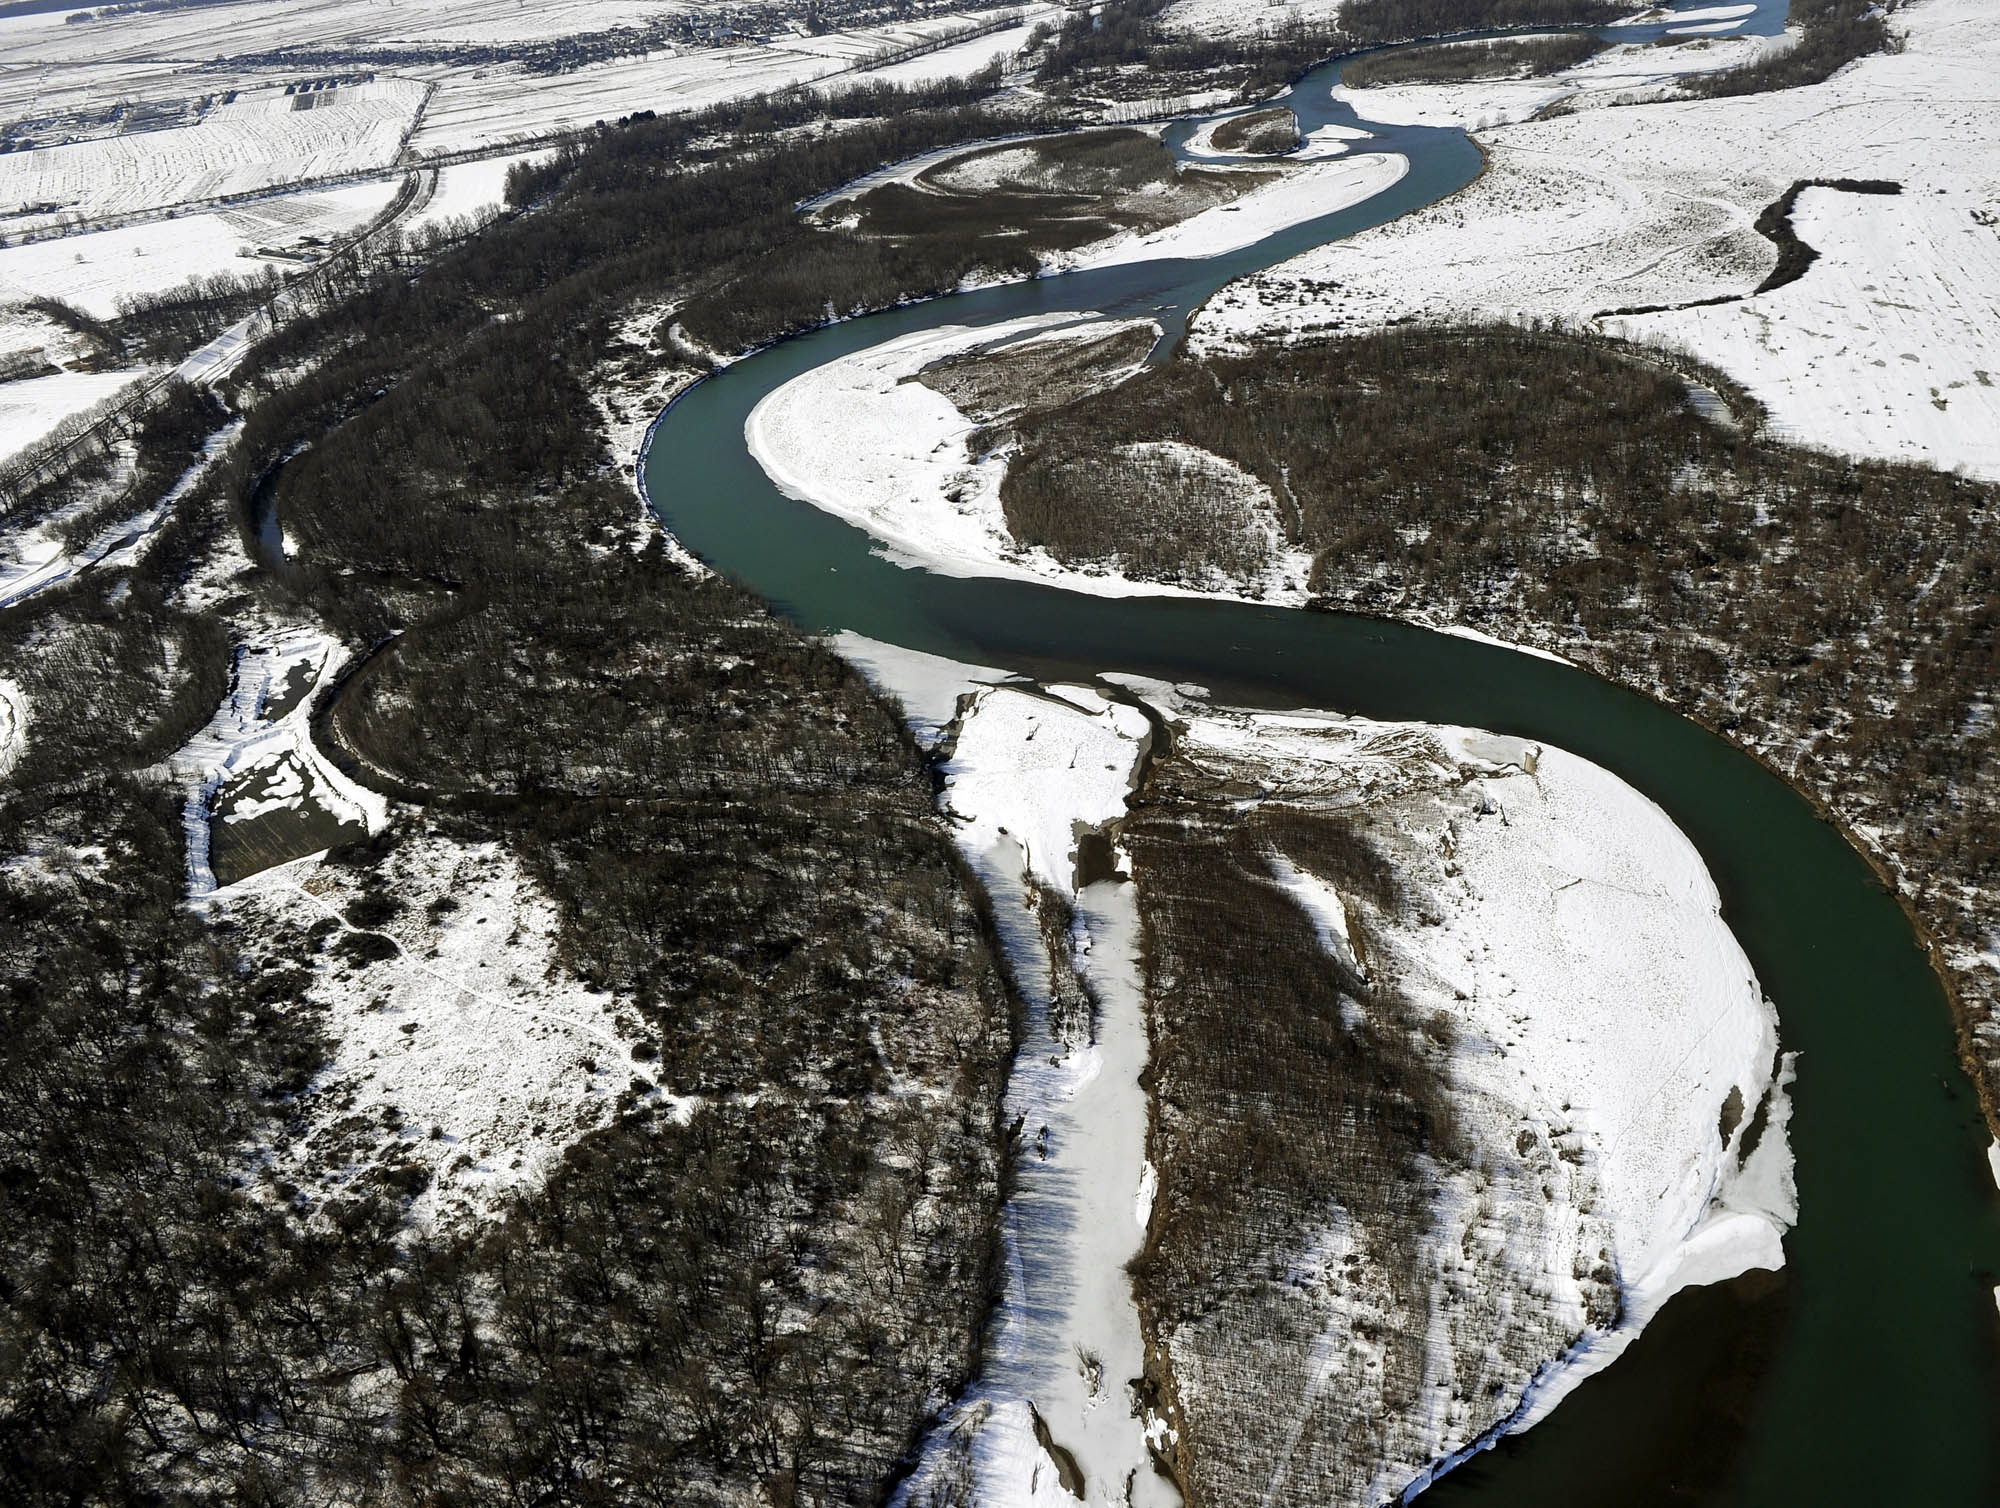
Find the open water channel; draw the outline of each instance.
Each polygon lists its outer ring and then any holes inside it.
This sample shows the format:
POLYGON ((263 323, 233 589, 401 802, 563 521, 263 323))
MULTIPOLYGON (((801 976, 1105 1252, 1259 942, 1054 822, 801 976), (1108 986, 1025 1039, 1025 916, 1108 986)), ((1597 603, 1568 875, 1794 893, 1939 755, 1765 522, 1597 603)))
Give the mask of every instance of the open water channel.
MULTIPOLYGON (((741 361, 684 394, 658 422, 645 464, 652 504, 678 539, 809 629, 839 630, 1043 678, 1123 671, 1210 687, 1219 701, 1481 726, 1561 746, 1610 768, 1661 805, 1703 853, 1724 898, 1725 913, 1779 1010, 1784 1047, 1800 1053, 1791 1127, 1801 1207, 1784 1271, 1677 1296, 1622 1360, 1581 1387, 1541 1425, 1464 1464, 1421 1496, 1425 1507, 1674 1503, 1935 1505, 1982 1508, 2000 1501, 2000 1338, 1993 1288, 2000 1265, 2000 1214, 1975 1095, 1956 1062, 1947 1003, 1902 911, 1851 846, 1773 772, 1692 722, 1578 669, 1481 643, 1363 618, 1177 598, 1105 599, 1017 581, 953 578, 890 564, 861 531, 778 492, 746 450, 743 424, 756 403, 790 378, 851 352, 926 328, 1068 311, 1157 317, 1175 335, 1192 309, 1225 283, 1457 192, 1479 172, 1479 151, 1460 131, 1372 126, 1329 98, 1337 63, 1310 74, 1285 98, 1303 125, 1360 125, 1376 138, 1354 148, 1404 153, 1411 171, 1378 197, 1221 258, 1144 263, 965 293, 817 330, 741 361)), ((1782 25, 1781 5, 1761 9, 1749 29, 1782 25)), ((1645 40, 1655 29, 1620 28, 1619 40, 1645 40)))

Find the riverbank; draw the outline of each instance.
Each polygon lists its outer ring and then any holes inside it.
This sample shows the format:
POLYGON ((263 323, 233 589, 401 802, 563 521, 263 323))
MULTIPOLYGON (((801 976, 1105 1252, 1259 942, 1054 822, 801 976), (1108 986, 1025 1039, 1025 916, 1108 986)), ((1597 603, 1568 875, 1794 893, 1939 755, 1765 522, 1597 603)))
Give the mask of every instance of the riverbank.
MULTIPOLYGON (((1249 1490, 1224 1462, 1281 1463, 1260 1490, 1357 1504, 1421 1481, 1509 1431, 1528 1427, 1618 1355, 1678 1287, 1785 1262, 1777 1236, 1795 1215, 1772 1013, 1729 934, 1698 856, 1650 802, 1561 752, 1465 730, 1391 726, 1312 713, 1276 716, 1216 708, 1187 690, 1121 678, 1174 732, 1168 784, 1224 769, 1277 812, 1364 801, 1369 842, 1395 848, 1402 901, 1388 910, 1274 852, 1270 903, 1311 920, 1302 941, 1340 974, 1339 1033, 1380 1036, 1452 1023, 1445 1099, 1466 1124, 1425 1153, 1437 1214, 1396 1258, 1353 1177, 1316 1183, 1307 1205, 1333 1199, 1332 1231, 1283 1237, 1254 1218, 1221 1219, 1223 1245, 1302 1242, 1285 1283, 1249 1300, 1186 1329, 1171 1287, 1140 1285, 1143 1349, 1127 1295, 1072 1301, 1124 1267, 1138 1233, 1091 1206, 1136 1203, 1149 1254, 1138 1272, 1167 1272, 1192 1216, 1189 1149, 1229 1140, 1201 1119, 1218 1059, 1173 1002, 1214 960, 1190 954, 1164 901, 1158 851, 1124 844, 1126 770, 1145 721, 1114 732, 1121 709, 1084 687, 980 691, 1000 674, 845 636, 841 647, 931 730, 949 698, 961 709, 945 731, 945 805, 967 821, 958 840, 987 881, 1035 1015, 1009 1108, 1023 1126, 1015 1240, 1032 1227, 1042 1246, 1016 1254, 989 1373, 940 1430, 919 1484, 969 1439, 985 1502, 1039 1501, 1036 1482, 1067 1461, 1088 1502, 1146 1463, 1146 1442, 1208 1496, 1249 1490), (1046 982, 1069 968, 1033 896, 1072 893, 1100 989, 1080 1069, 1046 982), (1147 931, 1142 975, 1102 974, 1105 917, 1135 904, 1147 931), (1275 1295, 1304 1292, 1319 1317, 1320 1339, 1274 1350, 1239 1338, 1267 1333, 1275 1295), (1427 1337, 1420 1358, 1351 1377, 1355 1326, 1427 1337), (1403 1418, 1390 1374, 1406 1366, 1452 1381, 1452 1406, 1403 1418), (1072 891, 1085 829, 1110 831, 1118 880, 1072 891), (1102 1377, 1147 1374, 1151 1391, 1099 1416, 1084 1355, 1100 1357, 1102 1377), (1394 1421, 1395 1440, 1360 1475, 1348 1445, 1359 1412, 1394 1421), (1433 779, 1453 790, 1442 877, 1423 853, 1433 779), (1301 1408, 1270 1412, 1267 1387, 1242 1388, 1310 1361, 1301 1408), (1413 1300, 1397 1280, 1356 1286, 1358 1260, 1436 1274, 1413 1300), (1156 1060, 1144 1076, 1128 1042, 1142 977, 1156 1060), (1659 1174, 1690 1157, 1679 1193, 1662 1202, 1659 1174), (1122 1449, 1101 1431, 1130 1412, 1139 1421, 1122 1449), (1055 1219, 1042 1179, 1076 1191, 1055 1219), (1148 1152, 1117 1150, 1146 1122, 1148 1152), (1569 1191, 1551 1208, 1540 1191, 1553 1179, 1569 1191), (1410 908, 1454 918, 1412 927, 1410 908), (1668 1091, 1654 1068, 1692 1077, 1668 1091)), ((1300 1022, 1328 1012, 1332 1002, 1290 995, 1298 980, 1279 950, 1263 960, 1271 1007, 1300 1022)), ((1157 836, 1175 806, 1136 796, 1131 817, 1157 836)), ((1369 1158, 1395 1155, 1388 1125, 1362 1131, 1369 1158)), ((1262 990, 1237 1001, 1239 1020, 1263 1019, 1262 990)), ((1297 1069, 1264 1069, 1279 1105, 1297 1069)))

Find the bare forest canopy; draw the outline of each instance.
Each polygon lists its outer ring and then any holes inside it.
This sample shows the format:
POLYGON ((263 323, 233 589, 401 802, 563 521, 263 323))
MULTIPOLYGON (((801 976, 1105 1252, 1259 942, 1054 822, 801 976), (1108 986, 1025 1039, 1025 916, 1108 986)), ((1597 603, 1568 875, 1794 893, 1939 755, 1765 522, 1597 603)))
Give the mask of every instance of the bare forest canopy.
POLYGON ((1893 49, 1897 45, 1886 20, 1900 0, 1879 4, 1871 0, 1791 0, 1788 22, 1801 30, 1796 43, 1763 61, 1691 81, 1689 87, 1697 94, 1715 97, 1749 94, 1821 83, 1854 59, 1893 49))
MULTIPOLYGON (((1352 50, 1493 31, 1602 27, 1630 13, 1630 7, 1599 0, 1346 0, 1336 23, 1281 22, 1256 38, 1235 42, 1197 38, 1161 24, 1170 0, 1112 0, 1093 14, 1078 13, 1062 26, 1042 64, 1040 82, 1059 93, 1084 87, 1103 95, 1134 93, 1157 97, 1194 86, 1218 68, 1229 67, 1248 98, 1273 89, 1313 63, 1352 50)), ((1802 32, 1795 44, 1763 60, 1690 81, 1689 88, 1706 95, 1745 94, 1818 83, 1850 61, 1894 46, 1884 8, 1861 0, 1795 0, 1788 19, 1802 32)), ((1345 75, 1351 84, 1417 81, 1399 59, 1361 59, 1345 75)), ((1573 66, 1589 54, 1567 57, 1548 39, 1534 39, 1540 50, 1520 52, 1517 59, 1538 73, 1573 66)), ((1442 52, 1426 50, 1417 54, 1428 67, 1422 78, 1441 81, 1478 76, 1451 71, 1442 52)))
MULTIPOLYGON (((609 134, 533 185, 537 206, 411 273, 392 266, 346 298, 325 300, 257 353, 230 394, 249 416, 240 445, 130 571, 90 573, 0 619, 38 723, 0 809, 5 852, 52 859, 0 869, 0 1357, 0 1497, 19 1504, 325 1496, 395 1502, 642 1502, 659 1485, 681 1503, 771 1497, 873 1503, 935 1403, 971 1375, 993 1280, 1012 1011, 918 757, 896 719, 841 662, 731 587, 629 547, 635 502, 609 463, 586 382, 636 295, 715 290, 805 237, 792 205, 902 155, 995 132, 971 87, 830 104, 809 96, 609 134), (307 982, 367 969, 369 955, 292 926, 228 933, 186 911, 180 794, 141 772, 201 726, 229 689, 231 617, 259 606, 335 624, 365 660, 321 713, 322 744, 411 804, 390 834, 335 857, 382 911, 399 843, 499 842, 558 900, 563 962, 630 1001, 662 1081, 706 1106, 685 1122, 653 1095, 621 1094, 612 1118, 494 1226, 418 1237, 402 1221, 425 1173, 396 1157, 401 1128, 361 1129, 383 1155, 344 1197, 317 1205, 245 1156, 293 1136, 294 1100, 329 1052, 307 982), (191 609, 182 586, 242 529, 259 494, 275 497, 294 553, 281 578, 251 572, 214 606, 191 609), (891 117, 806 143, 790 136, 847 108, 891 117), (938 1097, 888 1092, 897 1077, 944 1085, 938 1097)), ((221 416, 188 400, 148 443, 148 488, 177 473, 221 416)), ((844 269, 841 297, 891 299, 926 276, 919 260, 844 269)), ((776 302, 745 324, 768 338, 795 314, 776 302)))
POLYGON ((1574 67, 1609 48, 1610 44, 1588 33, 1563 36, 1496 40, 1485 43, 1455 43, 1364 56, 1347 65, 1341 75, 1343 85, 1360 88, 1409 83, 1440 83, 1523 76, 1541 76, 1574 67))

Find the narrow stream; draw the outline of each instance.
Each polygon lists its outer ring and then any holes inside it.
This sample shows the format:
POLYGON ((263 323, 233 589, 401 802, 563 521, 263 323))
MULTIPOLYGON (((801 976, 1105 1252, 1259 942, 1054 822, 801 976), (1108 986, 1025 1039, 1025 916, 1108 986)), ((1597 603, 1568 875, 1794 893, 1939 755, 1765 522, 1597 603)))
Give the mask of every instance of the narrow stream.
MULTIPOLYGON (((1404 152, 1412 171, 1377 198, 1223 258, 1121 267, 964 294, 819 330, 745 360, 689 391, 659 421, 646 466, 653 505, 680 540, 810 629, 838 630, 1047 679, 1124 671, 1210 687, 1220 701, 1259 706, 1309 705, 1378 717, 1469 724, 1557 744, 1610 768, 1659 803, 1700 848, 1724 897, 1725 913, 1780 1011, 1785 1048, 1800 1053, 1791 1127, 1801 1207, 1785 1271, 1677 1296, 1622 1361, 1587 1383, 1541 1426, 1460 1468, 1422 1496, 1423 1504, 1933 1504, 1972 1508, 1999 1501, 2000 1333, 1991 1290, 2000 1261, 2000 1217, 1975 1096, 1956 1063, 1947 1004, 1903 914, 1858 854, 1778 777, 1715 736, 1642 697, 1558 663, 1383 621, 1169 597, 1106 600, 1025 582, 948 578, 887 563, 860 531, 777 492, 744 448, 744 421, 758 400, 802 371, 915 330, 1070 310, 1153 316, 1178 334, 1189 311, 1226 282, 1456 192, 1479 171, 1478 149, 1459 131, 1372 127, 1327 97, 1338 66, 1310 74, 1287 98, 1305 127, 1359 124, 1376 135, 1354 149, 1404 152)), ((1782 23, 1779 5, 1752 17, 1751 31, 1782 23)), ((1651 28, 1620 28, 1618 40, 1647 40, 1651 28)))

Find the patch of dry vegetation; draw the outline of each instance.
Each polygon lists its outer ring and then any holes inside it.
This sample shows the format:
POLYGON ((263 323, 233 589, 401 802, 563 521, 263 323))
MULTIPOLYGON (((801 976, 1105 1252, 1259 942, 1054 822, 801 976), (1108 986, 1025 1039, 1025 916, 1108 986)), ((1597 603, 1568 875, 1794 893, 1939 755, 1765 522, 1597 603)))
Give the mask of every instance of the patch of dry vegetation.
POLYGON ((1063 406, 1128 374, 1146 358, 1159 336, 1158 326, 1142 321, 1087 340, 1058 339, 1022 341, 993 351, 975 351, 939 360, 913 378, 948 398, 967 416, 985 425, 1028 412, 1063 406))

